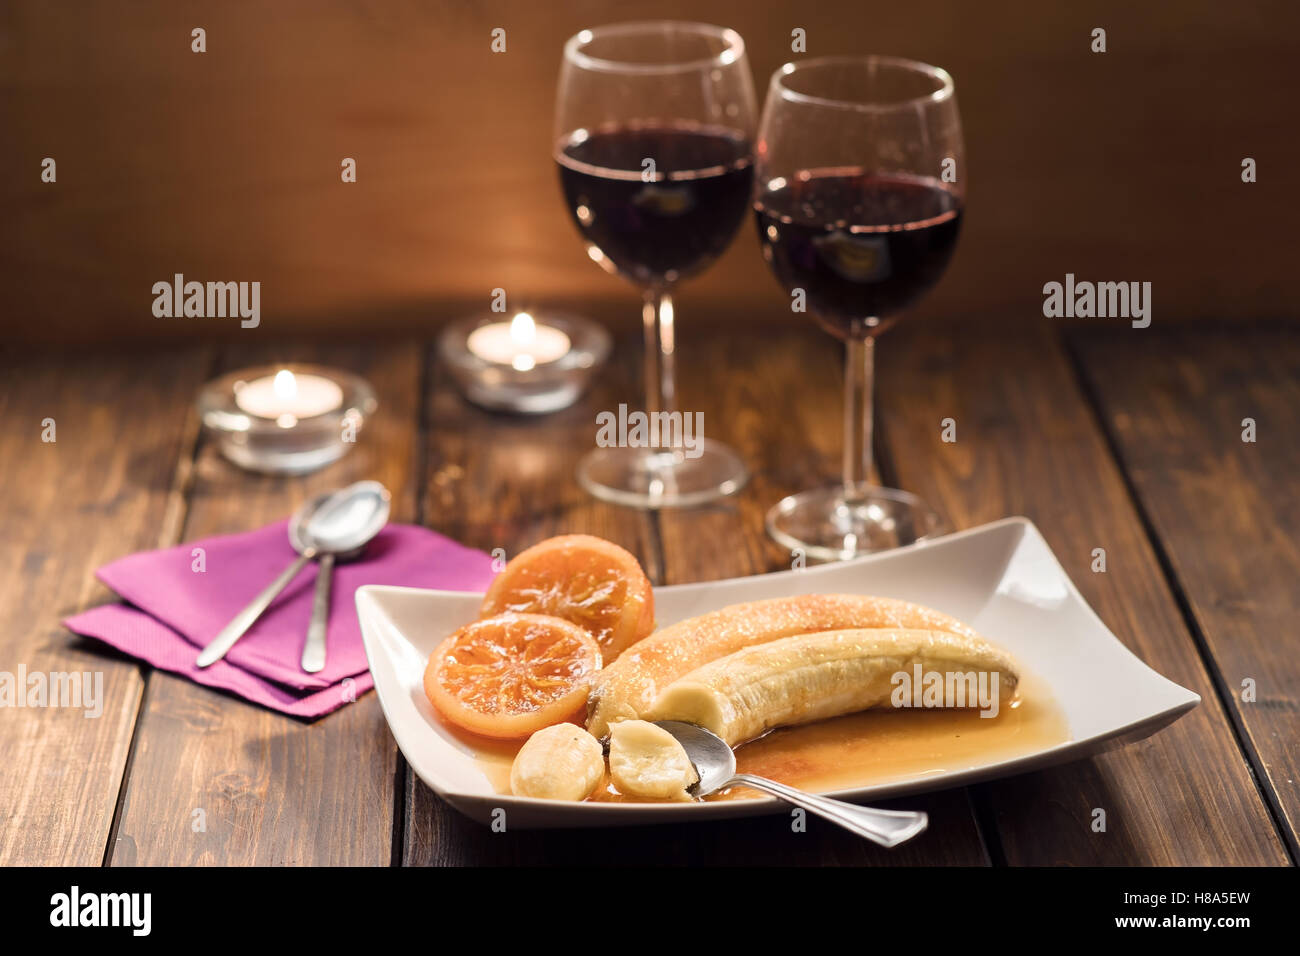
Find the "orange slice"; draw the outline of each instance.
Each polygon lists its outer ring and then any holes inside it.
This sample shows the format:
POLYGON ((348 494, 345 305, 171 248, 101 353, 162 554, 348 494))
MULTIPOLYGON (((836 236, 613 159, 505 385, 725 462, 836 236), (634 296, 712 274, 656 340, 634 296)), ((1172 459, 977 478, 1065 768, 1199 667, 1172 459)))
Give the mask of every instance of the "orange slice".
POLYGON ((431 704, 448 721, 471 732, 490 737, 510 739, 527 737, 541 728, 577 718, 585 712, 589 685, 601 665, 601 652, 594 638, 581 627, 559 618, 540 615, 508 614, 468 624, 443 641, 430 657, 424 676, 424 689, 431 704))
POLYGON ((596 536, 574 534, 549 538, 517 555, 494 580, 487 593, 481 612, 485 616, 508 612, 546 614, 561 617, 586 629, 598 640, 605 663, 613 661, 627 647, 647 636, 654 628, 653 594, 650 583, 633 554, 620 547, 596 536))

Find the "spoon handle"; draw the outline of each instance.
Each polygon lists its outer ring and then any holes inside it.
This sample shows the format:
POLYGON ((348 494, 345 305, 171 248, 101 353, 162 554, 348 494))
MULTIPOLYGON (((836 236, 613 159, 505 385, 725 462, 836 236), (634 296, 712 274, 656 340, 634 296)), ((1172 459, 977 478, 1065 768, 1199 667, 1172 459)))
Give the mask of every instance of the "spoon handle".
POLYGON ((884 847, 894 847, 923 832, 928 827, 928 816, 924 812, 887 810, 864 807, 805 792, 769 779, 749 774, 737 774, 723 786, 742 785, 766 792, 839 825, 884 847))
POLYGON ((319 567, 314 594, 312 614, 304 645, 301 662, 302 671, 309 673, 317 673, 324 668, 326 661, 326 632, 329 614, 329 607, 334 557, 333 553, 327 552, 318 560, 319 567))
POLYGON ((309 549, 301 555, 277 578, 230 621, 222 630, 202 651, 196 661, 197 667, 204 668, 221 659, 245 633, 301 570, 315 555, 315 550, 309 549))

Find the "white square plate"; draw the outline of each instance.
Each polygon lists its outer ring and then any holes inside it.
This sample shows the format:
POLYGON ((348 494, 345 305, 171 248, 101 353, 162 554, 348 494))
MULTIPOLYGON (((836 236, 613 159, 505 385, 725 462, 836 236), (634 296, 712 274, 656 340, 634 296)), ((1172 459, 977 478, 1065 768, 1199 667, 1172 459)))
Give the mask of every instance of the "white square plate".
MULTIPOLYGON (((806 593, 874 594, 908 600, 938 609, 966 622, 1010 652, 1048 687, 1069 726, 1070 741, 1009 759, 992 759, 912 779, 835 792, 833 796, 860 802, 949 787, 1023 772, 1074 759, 1144 737, 1166 726, 1199 703, 1199 696, 1152 671, 1111 633, 1081 597, 1036 527, 1025 518, 1011 518, 916 545, 846 562, 714 582, 658 588, 655 592, 656 620, 660 627, 734 603, 806 593)), ((366 585, 357 592, 357 606, 365 647, 383 711, 404 757, 422 780, 461 812, 486 823, 495 808, 505 808, 510 827, 619 825, 753 815, 784 807, 772 798, 678 804, 571 803, 497 794, 471 749, 439 723, 423 692, 422 679, 428 656, 445 636, 476 617, 482 596, 468 593, 366 585)))

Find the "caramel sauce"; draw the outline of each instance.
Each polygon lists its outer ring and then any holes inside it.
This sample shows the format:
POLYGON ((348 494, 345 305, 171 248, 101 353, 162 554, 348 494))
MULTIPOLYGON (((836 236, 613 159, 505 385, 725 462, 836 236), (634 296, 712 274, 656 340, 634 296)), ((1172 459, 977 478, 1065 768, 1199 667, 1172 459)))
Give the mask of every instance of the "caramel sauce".
MULTIPOLYGON (((1035 752, 1071 740, 1065 716, 1040 683, 1025 675, 1014 701, 1003 704, 996 718, 981 717, 976 709, 886 709, 866 711, 798 727, 777 730, 736 749, 737 771, 767 777, 805 790, 823 792, 917 779, 1035 752)), ((722 791, 706 799, 746 799, 764 796, 757 791, 742 787, 722 791)))
MULTIPOLYGON (((886 709, 866 711, 801 726, 776 730, 736 749, 738 772, 760 775, 809 791, 822 792, 913 780, 1035 752, 1071 740, 1065 716, 1040 680, 1023 673, 1015 700, 1003 703, 997 717, 983 718, 976 709, 886 709)), ((511 763, 522 742, 502 743, 465 737, 474 749, 478 763, 497 793, 508 794, 511 763)), ((588 799, 600 802, 666 802, 633 798, 619 793, 607 776, 588 799)), ((744 787, 720 791, 706 800, 751 799, 763 794, 744 787)))
POLYGON ((480 736, 466 732, 444 721, 443 726, 473 754, 476 764, 487 778, 494 791, 499 794, 506 795, 511 794, 510 779, 511 769, 515 758, 525 741, 504 741, 480 736))

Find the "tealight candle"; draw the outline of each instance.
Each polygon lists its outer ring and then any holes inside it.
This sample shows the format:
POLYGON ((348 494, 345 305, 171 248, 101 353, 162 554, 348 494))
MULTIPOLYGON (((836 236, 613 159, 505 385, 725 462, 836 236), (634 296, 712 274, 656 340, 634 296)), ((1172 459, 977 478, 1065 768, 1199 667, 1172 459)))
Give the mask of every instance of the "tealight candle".
POLYGON ((611 343, 608 333, 595 323, 574 314, 549 311, 519 312, 508 322, 479 314, 448 324, 439 338, 439 353, 469 400, 485 408, 524 414, 545 414, 570 406, 581 395, 594 373, 608 355, 611 343))
POLYGON ((296 374, 288 369, 281 369, 273 375, 264 376, 236 386, 234 394, 235 403, 243 412, 263 418, 275 420, 281 427, 292 427, 299 419, 315 417, 338 409, 343 404, 343 391, 337 383, 323 376, 304 373, 296 374))
POLYGON ((569 336, 558 328, 537 323, 528 312, 519 312, 509 323, 499 322, 480 326, 469 334, 466 346, 471 353, 487 362, 509 366, 518 371, 529 371, 538 365, 556 361, 570 352, 571 342, 569 336))
POLYGON ((197 402, 200 419, 217 441, 221 454, 239 466, 263 473, 300 474, 316 470, 340 458, 355 445, 359 433, 378 405, 371 385, 354 374, 340 369, 294 363, 233 370, 202 387, 197 402))

